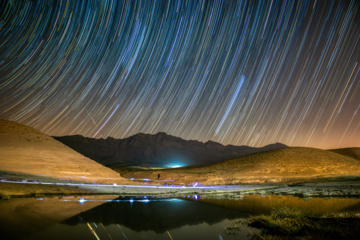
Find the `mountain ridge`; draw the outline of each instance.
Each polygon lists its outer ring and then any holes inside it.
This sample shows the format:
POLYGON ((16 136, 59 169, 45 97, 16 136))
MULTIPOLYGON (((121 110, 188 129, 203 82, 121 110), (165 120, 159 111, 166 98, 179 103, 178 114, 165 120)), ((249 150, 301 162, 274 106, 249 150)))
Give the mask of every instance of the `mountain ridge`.
POLYGON ((90 138, 79 135, 63 136, 59 137, 55 136, 54 138, 78 152, 104 165, 114 167, 124 167, 131 166, 167 168, 210 164, 251 154, 264 151, 286 148, 286 145, 279 143, 270 144, 260 148, 245 146, 224 145, 210 140, 204 143, 196 140, 187 140, 161 132, 155 134, 151 134, 139 133, 123 139, 117 139, 110 137, 98 139, 90 138))

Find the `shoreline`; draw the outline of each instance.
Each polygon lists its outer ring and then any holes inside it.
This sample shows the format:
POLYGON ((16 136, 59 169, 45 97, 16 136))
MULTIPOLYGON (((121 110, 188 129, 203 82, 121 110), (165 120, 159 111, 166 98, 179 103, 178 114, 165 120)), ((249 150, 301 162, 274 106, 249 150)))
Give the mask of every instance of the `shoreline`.
POLYGON ((0 199, 4 199, 32 197, 75 195, 111 195, 134 196, 149 196, 176 197, 187 195, 197 195, 214 198, 242 198, 247 195, 289 195, 306 198, 320 197, 325 198, 360 198, 360 181, 330 182, 320 182, 288 184, 284 184, 280 183, 276 184, 240 185, 197 186, 181 186, 149 185, 145 184, 141 185, 131 185, 76 183, 39 182, 9 181, 1 179, 0 184, 0 199))

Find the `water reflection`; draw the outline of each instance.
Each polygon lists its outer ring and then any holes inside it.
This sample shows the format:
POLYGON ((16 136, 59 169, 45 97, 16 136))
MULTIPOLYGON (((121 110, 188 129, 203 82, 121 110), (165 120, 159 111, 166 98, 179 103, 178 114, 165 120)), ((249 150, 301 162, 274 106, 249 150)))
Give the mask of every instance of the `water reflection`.
POLYGON ((115 196, 87 196, 87 199, 97 201, 90 201, 86 204, 79 203, 80 197, 76 197, 68 196, 69 197, 35 198, 26 198, 14 199, 6 201, 0 201, 0 239, 20 239, 22 238, 43 230, 64 220, 72 216, 73 216, 102 204, 104 200, 111 200, 117 197, 115 196))
POLYGON ((250 232, 256 231, 244 225, 237 236, 227 236, 223 228, 240 218, 246 218, 251 214, 258 214, 265 213, 275 207, 296 207, 308 211, 320 213, 345 212, 360 213, 360 199, 325 199, 315 198, 307 200, 290 196, 246 196, 242 199, 208 199, 202 198, 196 199, 193 195, 182 199, 132 198, 113 196, 99 196, 91 197, 80 197, 49 198, 39 199, 16 199, 8 201, 0 201, 0 233, 1 239, 172 239, 176 240, 183 239, 247 239, 250 232))
POLYGON ((241 199, 208 199, 200 198, 198 201, 205 203, 212 204, 219 206, 222 206, 229 209, 233 209, 252 214, 262 214, 270 212, 271 209, 281 207, 298 208, 308 212, 321 214, 336 213, 360 213, 360 199, 346 199, 334 198, 330 199, 320 198, 315 198, 307 199, 286 195, 288 196, 270 195, 261 196, 257 195, 249 195, 241 199))
POLYGON ((194 201, 181 199, 147 199, 149 198, 129 199, 120 197, 110 202, 101 205, 68 219, 63 222, 72 225, 88 222, 101 223, 105 225, 117 224, 125 226, 135 231, 146 231, 151 230, 160 233, 187 225, 196 225, 204 223, 209 224, 219 223, 225 219, 236 219, 242 217, 249 217, 246 213, 221 206, 194 201))

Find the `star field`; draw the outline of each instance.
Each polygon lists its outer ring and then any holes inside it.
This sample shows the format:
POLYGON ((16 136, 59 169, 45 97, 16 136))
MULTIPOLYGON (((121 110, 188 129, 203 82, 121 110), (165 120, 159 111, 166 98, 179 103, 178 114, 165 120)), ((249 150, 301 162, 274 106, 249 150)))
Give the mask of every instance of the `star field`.
POLYGON ((360 147, 360 2, 355 0, 313 1, 274 0, 254 1, 211 0, 163 1, 124 1, 106 0, 72 1, 68 0, 50 1, 9 1, 0 2, 0 118, 22 123, 54 136, 81 134, 88 137, 101 138, 111 137, 124 138, 140 132, 153 134, 161 131, 175 136, 202 141, 214 140, 224 144, 260 146, 278 141, 291 146, 305 146, 323 148, 360 147))

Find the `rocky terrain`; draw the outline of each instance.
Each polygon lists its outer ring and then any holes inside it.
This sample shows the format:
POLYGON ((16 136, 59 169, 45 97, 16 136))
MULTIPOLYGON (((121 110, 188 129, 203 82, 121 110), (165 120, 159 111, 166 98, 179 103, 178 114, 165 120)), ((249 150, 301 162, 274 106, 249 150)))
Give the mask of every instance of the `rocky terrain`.
POLYGON ((270 150, 286 148, 287 146, 280 143, 272 144, 259 148, 244 146, 222 145, 222 144, 210 141, 204 143, 192 140, 186 140, 160 132, 154 135, 140 133, 124 139, 116 139, 109 137, 105 139, 97 139, 89 138, 77 135, 73 136, 55 137, 54 138, 78 152, 104 165, 112 167, 124 167, 129 166, 167 168, 182 166, 189 166, 210 164, 251 154, 270 150))
POLYGON ((118 173, 76 152, 70 148, 37 130, 21 124, 9 121, 0 120, 0 173, 7 172, 34 175, 57 179, 67 179, 73 181, 108 183, 127 183, 128 181, 120 177, 118 173))

